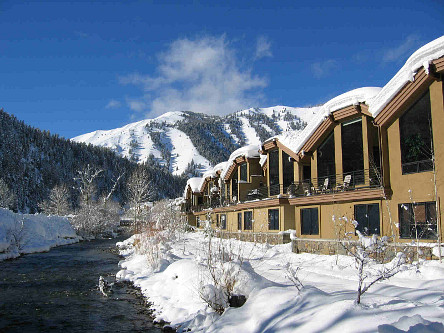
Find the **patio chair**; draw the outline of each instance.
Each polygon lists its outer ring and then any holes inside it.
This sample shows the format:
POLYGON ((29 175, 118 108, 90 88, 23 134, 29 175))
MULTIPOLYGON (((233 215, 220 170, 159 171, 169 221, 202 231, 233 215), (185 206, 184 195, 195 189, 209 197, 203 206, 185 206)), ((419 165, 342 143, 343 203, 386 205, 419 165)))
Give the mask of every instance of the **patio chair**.
POLYGON ((325 178, 324 183, 321 187, 320 189, 321 193, 324 193, 328 191, 329 183, 329 178, 325 178))
POLYGON ((352 176, 350 175, 346 175, 344 178, 343 184, 339 185, 338 186, 338 190, 340 190, 344 191, 348 189, 349 188, 352 176))

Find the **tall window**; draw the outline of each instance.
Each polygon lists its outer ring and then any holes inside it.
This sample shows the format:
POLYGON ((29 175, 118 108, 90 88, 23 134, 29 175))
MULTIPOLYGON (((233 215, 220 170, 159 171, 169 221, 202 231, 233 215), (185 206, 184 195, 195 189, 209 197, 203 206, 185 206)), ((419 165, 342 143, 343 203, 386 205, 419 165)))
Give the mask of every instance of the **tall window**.
POLYGON ((245 212, 244 213, 244 230, 252 230, 252 211, 247 211, 245 212))
POLYGON ((413 173, 433 170, 432 160, 433 150, 432 142, 433 138, 431 124, 431 114, 430 95, 428 91, 401 116, 399 121, 400 129, 401 159, 403 174, 413 173))
POLYGON ((352 184, 360 184, 364 183, 364 175, 363 171, 364 167, 363 151, 362 128, 362 120, 360 118, 341 124, 342 144, 342 151, 343 173, 347 175, 352 175, 352 184))
POLYGON ((237 220, 238 224, 238 230, 242 230, 242 213, 238 213, 237 215, 238 221, 237 220))
POLYGON ((270 180, 269 178, 270 188, 270 195, 276 195, 280 194, 279 177, 279 151, 280 150, 276 149, 269 152, 269 174, 270 180))
POLYGON ((236 197, 236 200, 238 200, 238 175, 237 168, 233 175, 232 180, 232 198, 236 197))
POLYGON ((244 164, 241 164, 239 168, 240 170, 240 180, 246 182, 247 182, 247 163, 242 163, 244 164))
POLYGON ((411 203, 399 205, 400 230, 401 238, 406 238, 413 239, 417 238, 422 239, 436 239, 437 235, 436 206, 435 202, 424 202, 422 203, 417 203, 413 204, 411 203))
POLYGON ((332 178, 329 182, 333 185, 334 181, 335 171, 335 150, 334 133, 332 132, 324 141, 317 150, 318 154, 317 158, 318 178, 320 178, 318 182, 321 184, 326 177, 332 178))
POLYGON ((362 234, 367 235, 371 235, 373 234, 380 235, 380 221, 379 208, 379 204, 364 204, 360 205, 355 205, 354 207, 355 215, 355 219, 358 223, 356 230, 359 230, 362 234))
POLYGON ((294 177, 294 164, 290 157, 287 153, 283 152, 282 151, 282 155, 283 163, 282 161, 283 167, 283 190, 285 194, 287 191, 288 186, 289 186, 293 183, 294 177))
POLYGON ((226 229, 227 225, 226 220, 226 214, 221 214, 220 217, 220 228, 222 229, 226 229))
POLYGON ((268 214, 269 230, 279 230, 279 209, 270 209, 269 211, 268 209, 268 214))
POLYGON ((319 233, 318 209, 319 208, 307 208, 305 209, 301 209, 301 234, 304 235, 318 235, 319 233))

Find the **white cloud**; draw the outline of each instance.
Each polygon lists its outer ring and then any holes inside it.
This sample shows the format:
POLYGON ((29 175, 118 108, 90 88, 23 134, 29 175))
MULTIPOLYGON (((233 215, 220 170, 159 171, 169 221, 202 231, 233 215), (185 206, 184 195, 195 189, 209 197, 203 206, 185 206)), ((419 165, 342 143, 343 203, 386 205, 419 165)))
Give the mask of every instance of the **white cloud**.
POLYGON ((255 59, 259 59, 265 57, 272 57, 271 44, 271 42, 264 36, 259 36, 257 39, 255 57, 255 59))
POLYGON ((138 112, 148 111, 147 110, 148 106, 147 102, 142 99, 131 99, 127 98, 126 102, 128 107, 133 111, 138 112))
POLYGON ((118 101, 114 99, 113 99, 109 101, 105 107, 106 109, 110 109, 119 108, 121 105, 122 104, 118 101))
POLYGON ((383 62, 387 63, 388 62, 395 62, 404 58, 411 54, 413 50, 417 48, 420 43, 420 40, 418 36, 414 34, 407 36, 407 37, 401 44, 396 47, 386 50, 383 55, 383 62))
POLYGON ((319 78, 327 76, 335 69, 336 69, 338 65, 336 61, 332 59, 331 59, 320 62, 317 62, 313 63, 311 67, 314 77, 319 78))
POLYGON ((140 100, 132 100, 128 103, 133 111, 150 110, 149 116, 156 116, 169 111, 182 110, 187 110, 212 114, 224 114, 255 105, 262 100, 261 89, 267 85, 264 78, 254 75, 249 68, 243 68, 239 62, 235 52, 225 36, 219 37, 205 37, 198 39, 179 39, 171 43, 166 51, 159 55, 156 75, 144 75, 136 73, 119 79, 122 84, 132 84, 140 86, 146 95, 140 100), (148 98, 147 92, 151 93, 148 98))

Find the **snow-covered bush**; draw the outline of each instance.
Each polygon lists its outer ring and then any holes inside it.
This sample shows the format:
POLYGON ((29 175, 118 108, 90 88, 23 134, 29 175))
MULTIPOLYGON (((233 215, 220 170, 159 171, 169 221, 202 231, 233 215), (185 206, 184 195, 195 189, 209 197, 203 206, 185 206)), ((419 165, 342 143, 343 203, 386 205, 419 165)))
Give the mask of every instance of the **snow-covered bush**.
MULTIPOLYGON (((356 303, 360 304, 362 295, 373 285, 378 282, 391 278, 403 269, 406 262, 406 257, 404 252, 398 252, 390 262, 385 263, 388 256, 387 250, 389 237, 385 236, 380 237, 376 235, 364 236, 359 230, 355 229, 358 239, 357 242, 351 240, 351 234, 347 233, 341 243, 348 254, 354 257, 358 276, 358 283, 356 299, 356 303)), ((351 223, 356 229, 359 222, 352 220, 351 223)))

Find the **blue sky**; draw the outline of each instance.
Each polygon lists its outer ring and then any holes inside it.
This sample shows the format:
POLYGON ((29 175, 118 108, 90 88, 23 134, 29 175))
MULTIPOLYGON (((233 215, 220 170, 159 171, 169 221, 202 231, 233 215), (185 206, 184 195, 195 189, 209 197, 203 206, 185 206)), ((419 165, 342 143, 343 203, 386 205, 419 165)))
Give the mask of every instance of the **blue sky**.
POLYGON ((69 138, 98 129, 109 129, 169 111, 190 110, 215 114, 224 114, 249 107, 280 105, 303 106, 318 104, 346 91, 363 86, 383 86, 399 69, 411 53, 424 44, 444 34, 444 2, 439 0, 411 1, 317 1, 310 4, 306 1, 92 1, 0 1, 0 107, 29 124, 69 138))

